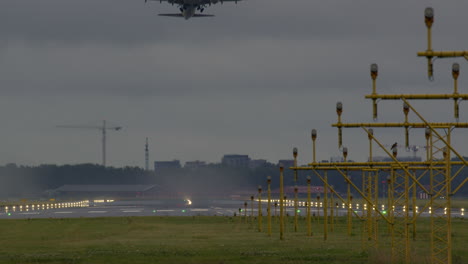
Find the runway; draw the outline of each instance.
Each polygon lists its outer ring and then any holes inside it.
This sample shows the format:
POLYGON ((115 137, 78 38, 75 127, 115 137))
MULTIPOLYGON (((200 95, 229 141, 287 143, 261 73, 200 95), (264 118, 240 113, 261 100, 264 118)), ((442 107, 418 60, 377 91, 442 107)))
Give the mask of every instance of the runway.
MULTIPOLYGON (((239 214, 239 209, 230 207, 226 208, 218 207, 199 208, 181 207, 173 207, 173 208, 149 206, 120 206, 107 205, 103 206, 70 208, 38 210, 0 212, 0 219, 17 219, 40 218, 69 218, 92 217, 114 217, 137 216, 234 216, 234 214, 239 215, 239 214)), ((292 216, 294 213, 294 208, 289 208, 285 211, 292 216)), ((258 210, 254 208, 253 212, 255 216, 258 214, 258 210)), ((251 210, 248 210, 247 215, 251 215, 251 210)), ((262 215, 266 215, 266 209, 262 215)), ((240 213, 243 217, 244 212, 240 213)))
MULTIPOLYGON (((258 215, 257 202, 254 203, 254 209, 249 202, 246 212, 241 201, 220 201, 206 202, 197 206, 187 205, 189 204, 167 203, 159 201, 123 201, 94 204, 83 204, 79 205, 71 203, 60 208, 44 207, 18 207, 0 211, 0 219, 21 219, 44 218, 71 218, 114 217, 137 216, 230 216, 239 215, 243 216, 258 215)), ((347 209, 341 208, 333 208, 333 216, 343 216, 347 215, 347 209)), ((323 208, 319 207, 311 207, 311 215, 316 216, 323 216, 323 208)), ((457 209, 452 209, 452 217, 461 217, 465 218, 464 211, 457 209)), ((285 215, 294 216, 294 207, 290 205, 285 208, 285 215)), ((303 205, 298 208, 298 216, 306 216, 306 209, 303 205)), ((279 215, 279 207, 275 208, 271 207, 271 215, 279 215)), ((266 204, 262 203, 262 215, 267 216, 266 204)), ((419 217, 428 217, 431 215, 427 212, 422 212, 419 217)), ((354 209, 357 215, 362 215, 364 211, 354 209)), ((328 211, 329 216, 332 212, 330 207, 328 211)), ((412 215, 411 210, 408 214, 412 215)))

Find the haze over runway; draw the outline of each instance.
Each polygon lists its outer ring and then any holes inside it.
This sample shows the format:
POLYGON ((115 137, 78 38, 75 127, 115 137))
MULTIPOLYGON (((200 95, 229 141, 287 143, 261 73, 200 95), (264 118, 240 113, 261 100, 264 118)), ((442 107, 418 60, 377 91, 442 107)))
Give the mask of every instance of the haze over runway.
MULTIPOLYGON (((213 5, 209 10, 215 18, 186 20, 161 17, 156 14, 174 12, 172 5, 124 0, 2 0, 0 4, 0 109, 1 131, 0 165, 11 162, 28 165, 48 164, 100 163, 101 138, 98 131, 57 129, 56 125, 99 125, 105 119, 110 125, 123 126, 122 131, 108 134, 107 163, 111 166, 143 166, 145 137, 150 139, 150 160, 200 160, 217 163, 224 154, 245 154, 275 162, 292 157, 292 147, 299 147, 299 164, 311 161, 310 129, 318 129, 317 154, 320 160, 340 155, 337 145, 337 131, 329 125, 336 122, 335 103, 342 100, 344 108, 343 120, 351 122, 372 122, 371 102, 364 99, 364 95, 371 94, 370 63, 379 63, 378 93, 452 93, 451 64, 460 62, 459 92, 466 93, 468 86, 468 63, 463 59, 440 59, 435 62, 435 81, 427 80, 426 59, 416 57, 416 52, 426 50, 426 31, 423 14, 427 6, 434 7, 433 46, 435 50, 466 50, 468 46, 465 20, 468 1, 458 0, 438 1, 432 0, 410 1, 335 0, 327 1, 293 0, 248 0, 235 4, 213 5)), ((360 129, 344 130, 344 143, 349 149, 348 159, 364 161, 367 157, 367 136, 360 129)), ((413 103, 430 122, 453 121, 452 101, 431 103, 413 103)), ((379 102, 379 121, 403 121, 402 102, 379 102)), ((375 129, 375 136, 387 144, 404 143, 403 129, 375 129)), ((463 155, 468 144, 464 130, 455 130, 452 141, 463 155)), ((424 130, 411 130, 411 144, 425 145, 424 130)), ((460 122, 468 122, 467 105, 462 103, 460 107, 460 122)))

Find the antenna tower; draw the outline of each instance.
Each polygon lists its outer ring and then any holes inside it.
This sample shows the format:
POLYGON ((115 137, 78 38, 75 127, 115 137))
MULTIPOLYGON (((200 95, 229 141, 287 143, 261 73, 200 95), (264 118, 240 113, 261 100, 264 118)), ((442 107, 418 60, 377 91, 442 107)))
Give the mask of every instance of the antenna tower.
POLYGON ((145 170, 148 171, 149 169, 149 149, 148 138, 146 138, 145 151, 145 170))

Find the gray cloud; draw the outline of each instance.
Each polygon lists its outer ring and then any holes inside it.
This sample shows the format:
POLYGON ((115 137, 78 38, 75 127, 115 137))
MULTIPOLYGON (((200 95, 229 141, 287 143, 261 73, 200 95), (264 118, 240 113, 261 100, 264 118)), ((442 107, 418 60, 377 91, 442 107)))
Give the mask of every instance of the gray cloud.
MULTIPOLYGON (((426 34, 422 16, 424 8, 429 5, 435 7, 434 44, 435 49, 466 49, 468 40, 462 23, 468 3, 455 0, 448 4, 437 1, 309 1, 251 0, 236 4, 215 5, 209 8, 208 13, 216 14, 216 18, 188 20, 158 17, 156 13, 177 12, 176 8, 166 4, 121 0, 76 1, 68 0, 4 0, 0 5, 0 117, 5 127, 0 134, 5 143, 0 152, 0 163, 14 162, 30 164, 100 162, 100 131, 61 130, 54 127, 61 124, 99 124, 103 118, 124 126, 124 131, 109 134, 109 165, 143 165, 144 137, 151 137, 151 159, 173 159, 218 161, 225 153, 244 153, 272 161, 290 157, 293 145, 299 147, 301 162, 309 161, 311 155, 309 134, 312 127, 319 130, 319 150, 323 160, 338 154, 336 130, 329 126, 336 121, 335 101, 343 101, 345 107, 344 120, 351 122, 372 122, 370 102, 364 101, 364 95, 371 93, 369 63, 379 62, 378 92, 397 93, 416 92, 439 93, 452 91, 450 68, 453 61, 461 62, 460 92, 466 87, 467 81, 463 76, 464 60, 439 60, 435 62, 436 78, 434 82, 427 81, 425 60, 416 56, 416 52, 426 48, 426 34)), ((366 159, 366 136, 359 130, 346 130, 344 140, 350 149, 350 158, 366 159)), ((452 120, 452 102, 441 104, 436 103, 437 108, 428 104, 416 103, 421 112, 435 120, 452 120)), ((401 102, 380 102, 380 121, 402 120, 401 102)), ((402 141, 403 133, 399 130, 376 130, 385 142, 402 141)), ((413 143, 424 143, 419 131, 412 132, 413 143)), ((461 111, 462 121, 467 119, 462 102, 461 111)), ((460 140, 466 144, 462 136, 454 136, 460 140)))

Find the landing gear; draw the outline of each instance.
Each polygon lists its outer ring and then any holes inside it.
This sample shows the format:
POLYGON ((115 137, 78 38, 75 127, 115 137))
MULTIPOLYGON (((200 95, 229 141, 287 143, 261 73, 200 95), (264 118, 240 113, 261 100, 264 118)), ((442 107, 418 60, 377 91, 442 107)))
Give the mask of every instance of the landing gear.
POLYGON ((203 13, 203 12, 205 8, 205 6, 204 5, 200 5, 199 7, 198 5, 196 9, 202 13, 203 13))

